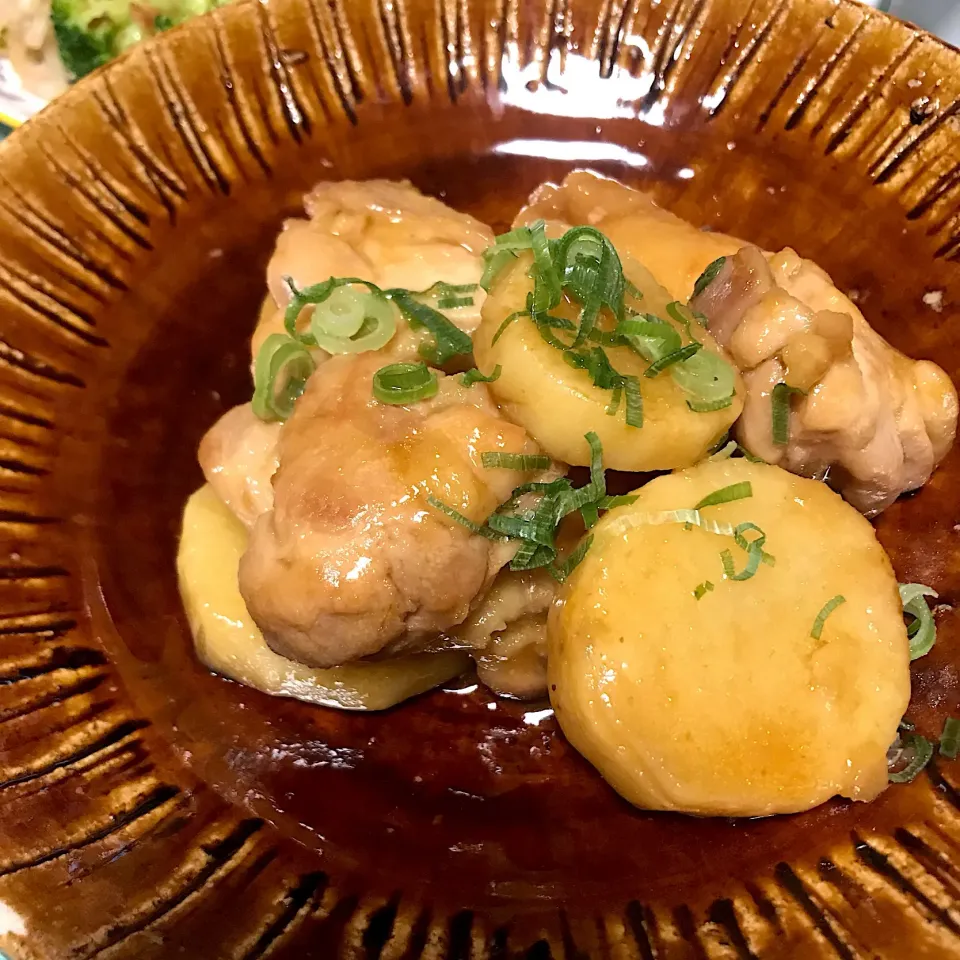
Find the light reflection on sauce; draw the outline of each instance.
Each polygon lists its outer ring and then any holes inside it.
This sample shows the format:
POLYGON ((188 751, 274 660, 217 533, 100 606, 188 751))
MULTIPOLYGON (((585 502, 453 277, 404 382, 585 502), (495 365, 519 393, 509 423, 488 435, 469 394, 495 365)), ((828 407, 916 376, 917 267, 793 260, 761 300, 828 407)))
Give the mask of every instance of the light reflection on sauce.
POLYGON ((523 721, 526 725, 535 727, 539 726, 541 722, 553 716, 554 712, 552 708, 546 708, 535 711, 529 711, 523 714, 523 721))
POLYGON ((573 163, 587 163, 599 161, 613 161, 638 169, 649 165, 648 157, 615 143, 592 141, 519 138, 498 144, 494 147, 493 152, 498 155, 528 156, 543 159, 560 160, 573 163))

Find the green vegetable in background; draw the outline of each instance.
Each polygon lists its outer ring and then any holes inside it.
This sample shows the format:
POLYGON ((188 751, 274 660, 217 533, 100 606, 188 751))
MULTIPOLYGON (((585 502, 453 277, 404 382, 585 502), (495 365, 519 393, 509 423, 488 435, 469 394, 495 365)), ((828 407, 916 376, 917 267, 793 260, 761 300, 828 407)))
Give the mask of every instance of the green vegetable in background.
POLYGON ((220 6, 226 0, 159 0, 150 4, 132 3, 127 0, 52 0, 51 17, 61 59, 72 79, 77 79, 93 71, 138 42, 194 16, 220 6))

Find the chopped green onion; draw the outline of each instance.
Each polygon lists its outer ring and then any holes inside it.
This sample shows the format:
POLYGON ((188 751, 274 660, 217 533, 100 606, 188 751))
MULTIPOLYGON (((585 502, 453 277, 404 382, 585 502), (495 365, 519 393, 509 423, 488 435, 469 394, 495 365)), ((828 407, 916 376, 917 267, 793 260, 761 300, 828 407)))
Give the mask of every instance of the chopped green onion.
POLYGON ((743 581, 752 578, 756 573, 761 562, 761 551, 748 551, 747 564, 743 570, 737 574, 732 554, 727 548, 720 552, 725 578, 734 581, 743 581))
MULTIPOLYGON (((605 346, 623 346, 628 345, 626 339, 614 332, 599 330, 594 328, 589 334, 587 339, 605 346)), ((575 329, 574 325, 571 323, 570 328, 575 329)))
POLYGON ((737 525, 734 529, 733 535, 736 543, 744 550, 747 551, 754 545, 762 547, 766 540, 766 534, 759 526, 751 522, 744 522, 737 525), (752 541, 747 540, 745 533, 753 531, 759 535, 752 541))
POLYGON ((444 281, 437 281, 429 287, 420 291, 409 291, 414 295, 422 297, 442 297, 468 294, 472 294, 477 290, 478 284, 451 284, 444 281))
POLYGON ((379 349, 392 339, 396 330, 396 315, 384 292, 374 284, 357 278, 332 278, 299 290, 287 276, 285 280, 292 294, 291 300, 285 311, 284 320, 286 331, 291 338, 306 346, 318 346, 332 354, 360 353, 379 349), (308 332, 302 333, 297 330, 297 322, 304 306, 314 306, 308 332), (365 287, 367 291, 357 290, 357 286, 365 287))
POLYGON ((927 654, 936 642, 936 624, 932 613, 924 597, 938 598, 937 592, 922 584, 899 584, 899 592, 904 613, 914 617, 917 626, 909 641, 910 659, 914 660, 927 654))
POLYGON ((515 251, 522 251, 532 249, 532 232, 533 228, 545 222, 540 220, 529 226, 520 226, 504 234, 497 236, 492 247, 487 248, 483 255, 485 257, 496 255, 497 252, 506 250, 515 251))
POLYGON ((955 759, 960 751, 960 719, 949 717, 945 721, 939 744, 939 754, 949 759, 955 759))
MULTIPOLYGON (((539 314, 537 317, 537 322, 549 328, 567 331, 575 331, 576 327, 574 323, 565 318, 555 316, 548 314, 539 314)), ((596 339, 597 343, 603 339, 601 332, 593 331, 590 336, 591 340, 596 339)))
POLYGON ((599 506, 595 502, 582 507, 580 511, 585 527, 590 530, 599 521, 599 506))
MULTIPOLYGON (((291 276, 286 275, 282 278, 292 297, 284 312, 284 323, 287 334, 290 338, 307 346, 316 346, 310 333, 300 333, 297 329, 297 322, 304 307, 308 305, 323 302, 335 288, 335 277, 319 283, 310 285, 301 290, 296 285, 291 276)), ((346 283, 361 282, 356 278, 344 278, 346 283)))
POLYGON ((395 363, 380 368, 373 376, 373 395, 379 402, 392 405, 405 405, 432 398, 438 391, 438 379, 435 372, 421 362, 414 363, 395 363))
POLYGON ((612 398, 605 410, 606 415, 611 416, 615 416, 619 408, 623 391, 623 382, 614 384, 612 398))
POLYGON ((706 593, 714 590, 714 584, 708 580, 700 584, 694 589, 693 594, 696 600, 700 600, 706 593))
POLYGON ((272 334, 265 339, 256 357, 254 376, 255 387, 252 403, 253 412, 260 419, 266 421, 286 420, 292 413, 295 400, 302 394, 308 379, 317 365, 304 345, 283 334, 272 334))
POLYGON ((626 392, 628 425, 636 426, 642 423, 641 395, 637 386, 630 386, 625 377, 615 370, 602 346, 619 346, 625 342, 618 333, 597 329, 600 311, 607 307, 617 322, 624 320, 626 283, 619 257, 611 242, 600 231, 588 226, 573 227, 557 240, 550 240, 546 235, 544 220, 500 237, 484 254, 488 266, 506 250, 532 249, 534 258, 528 274, 534 280, 533 291, 527 295, 526 309, 509 315, 502 321, 493 338, 493 344, 518 317, 530 315, 542 339, 553 347, 564 352, 564 360, 574 367, 588 372, 594 385, 614 392, 607 409, 610 415, 615 415, 626 392), (576 325, 565 318, 550 315, 549 311, 562 302, 564 293, 581 304, 576 325), (556 330, 574 332, 572 343, 556 335, 556 330), (581 349, 588 340, 601 345, 589 349, 581 349))
POLYGON ((437 300, 437 306, 438 310, 457 309, 463 307, 474 306, 474 298, 471 296, 445 296, 437 300))
POLYGON ((766 561, 772 566, 776 559, 764 553, 763 549, 766 539, 766 535, 760 527, 750 522, 746 522, 737 525, 733 530, 734 541, 747 553, 747 564, 741 572, 736 572, 732 555, 728 549, 721 551, 721 557, 725 578, 736 581, 742 581, 752 578, 758 570, 761 562, 766 561), (748 540, 744 534, 750 531, 755 531, 758 535, 754 540, 748 540))
POLYGON ((512 324, 518 318, 531 315, 529 310, 518 310, 508 315, 501 324, 494 335, 491 342, 491 346, 496 344, 511 323, 512 324))
POLYGON ((519 252, 531 249, 532 244, 531 235, 531 228, 523 226, 495 238, 494 244, 486 249, 483 254, 485 265, 479 285, 488 292, 498 276, 511 260, 516 259, 519 252))
POLYGON ((602 500, 606 495, 606 481, 602 463, 602 446, 597 434, 591 431, 584 436, 591 450, 590 479, 588 484, 577 490, 571 490, 564 500, 565 514, 579 510, 584 504, 602 500))
POLYGON ((615 496, 606 496, 599 501, 597 505, 599 509, 606 510, 610 510, 623 505, 629 505, 635 502, 639 499, 638 495, 619 495, 615 496))
POLYGON ((595 326, 600 309, 606 305, 617 320, 623 319, 625 282, 619 257, 610 240, 592 226, 578 226, 570 229, 558 240, 551 243, 554 266, 560 277, 562 287, 581 303, 578 332, 572 346, 579 346, 589 335, 595 326))
MULTIPOLYGON (((549 345, 566 353, 571 353, 567 345, 553 334, 551 331, 559 326, 554 319, 545 314, 530 314, 532 319, 538 332, 543 340, 549 345)), ((580 364, 580 366, 585 366, 585 364, 580 364)), ((571 358, 567 358, 568 362, 571 358)))
POLYGON ((666 310, 672 319, 683 326, 691 340, 695 342, 691 330, 691 320, 683 313, 683 309, 689 309, 678 301, 673 301, 667 304, 666 310))
MULTIPOLYGON (((587 274, 590 278, 592 284, 585 289, 585 293, 579 318, 579 328, 573 343, 574 348, 582 343, 594 329, 598 315, 602 305, 604 276, 602 272, 607 265, 607 259, 601 259, 597 269, 587 274)), ((607 258, 605 247, 601 256, 607 258)))
POLYGON ((421 344, 420 353, 431 365, 442 366, 455 356, 470 354, 472 350, 472 339, 439 312, 415 299, 409 291, 398 289, 392 289, 384 292, 400 309, 407 318, 412 329, 426 328, 433 336, 436 343, 431 347, 421 344))
POLYGON ((915 733, 910 733, 905 737, 899 738, 899 742, 895 746, 894 764, 906 757, 910 758, 906 765, 897 772, 890 772, 887 777, 891 783, 907 783, 913 781, 928 764, 933 755, 933 745, 924 737, 915 733))
POLYGON ((478 382, 491 383, 499 379, 502 371, 501 365, 497 364, 494 369, 491 375, 487 376, 481 373, 478 369, 474 368, 467 371, 462 375, 461 380, 462 386, 469 387, 478 382))
POLYGON ((843 595, 836 595, 825 603, 817 615, 811 629, 810 636, 816 640, 820 640, 825 622, 832 612, 847 601, 843 595))
MULTIPOLYGON (((598 437, 591 432, 585 436, 591 450, 591 480, 583 487, 575 489, 566 477, 547 482, 528 482, 515 488, 510 498, 488 517, 483 525, 475 523, 433 496, 427 498, 430 504, 474 533, 495 540, 517 540, 522 541, 509 566, 513 571, 549 567, 552 575, 566 576, 576 563, 572 562, 578 551, 559 566, 554 566, 557 554, 555 540, 556 530, 563 517, 580 510, 589 525, 602 510, 636 498, 608 498, 602 460, 602 447, 598 437), (541 496, 535 508, 516 511, 523 495, 536 493, 541 496)), ((587 548, 579 550, 580 559, 587 548)))
POLYGON ((626 402, 626 414, 625 419, 628 426, 639 428, 643 426, 643 401, 639 379, 634 376, 627 376, 622 379, 626 402))
POLYGON ((481 452, 481 463, 484 468, 500 468, 524 471, 540 470, 549 468, 552 462, 549 456, 543 455, 529 455, 512 453, 492 452, 481 452))
POLYGON ((366 300, 369 294, 362 294, 351 287, 346 285, 334 288, 325 300, 315 306, 311 321, 311 329, 315 325, 326 335, 340 339, 346 339, 355 335, 361 328, 365 318, 366 300))
POLYGON ((701 413, 706 413, 713 412, 730 407, 733 403, 734 395, 729 396, 718 400, 706 402, 687 399, 686 403, 689 409, 694 412, 701 413))
POLYGON ((698 511, 690 509, 673 510, 634 514, 619 518, 613 528, 618 533, 623 533, 627 530, 639 526, 669 524, 677 523, 687 526, 696 526, 707 532, 722 536, 734 537, 734 525, 714 521, 706 518, 698 511))
POLYGON ((581 541, 571 554, 559 565, 549 564, 548 571, 558 582, 563 583, 581 562, 592 545, 593 541, 593 536, 589 535, 581 541))
POLYGON ((430 505, 473 533, 492 540, 502 540, 501 536, 485 525, 478 524, 432 495, 428 495, 426 499, 430 505))
POLYGON ((738 450, 745 460, 751 463, 760 464, 766 464, 766 461, 761 458, 754 455, 741 444, 738 443, 738 450))
POLYGON ((432 495, 428 495, 427 500, 431 505, 446 515, 472 532, 478 534, 481 532, 481 525, 476 523, 432 495))
POLYGON ((694 510, 700 510, 706 507, 735 501, 752 497, 752 485, 750 481, 741 481, 719 489, 703 498, 695 505, 694 510))
POLYGON ((796 394, 805 395, 805 391, 795 387, 790 386, 784 382, 779 382, 774 387, 772 393, 772 426, 773 442, 778 445, 786 445, 789 440, 790 397, 796 394))
POLYGON ((616 329, 616 334, 624 338, 631 347, 648 361, 655 362, 681 349, 682 341, 677 331, 669 324, 652 315, 647 315, 646 319, 627 318, 619 322, 616 329))
POLYGON ((522 541, 516 553, 510 563, 510 570, 519 571, 544 567, 549 565, 556 556, 556 550, 530 541, 522 541))
POLYGON ((487 524, 491 530, 508 537, 529 541, 547 547, 554 548, 555 525, 548 522, 548 518, 541 516, 535 512, 529 516, 494 513, 487 519, 487 524))
POLYGON ((656 376, 665 369, 675 364, 684 362, 688 360, 701 350, 701 344, 697 343, 691 343, 653 362, 644 373, 645 377, 652 378, 656 376))
POLYGON ((771 566, 775 566, 775 557, 764 552, 762 548, 766 540, 766 534, 760 527, 750 521, 738 524, 734 529, 733 534, 735 542, 745 551, 757 550, 760 554, 761 561, 771 566), (749 541, 744 534, 750 531, 755 531, 758 535, 754 540, 749 541))
POLYGON ((588 372, 594 386, 613 391, 610 403, 606 407, 606 414, 612 416, 618 412, 622 395, 626 395, 626 424, 632 427, 642 427, 643 423, 642 397, 638 377, 621 375, 613 368, 605 351, 599 345, 586 352, 571 349, 563 351, 563 360, 576 369, 582 369, 588 372))
POLYGON ((584 357, 586 368, 589 372, 594 385, 604 389, 613 389, 617 386, 622 384, 623 378, 612 366, 606 353, 602 347, 596 346, 585 355, 580 355, 568 350, 564 356, 571 354, 575 357, 580 356, 584 357))
POLYGON ((719 257, 708 265, 697 279, 694 286, 692 297, 699 296, 709 286, 719 273, 725 263, 726 257, 719 257))
POLYGON ((679 387, 691 396, 691 400, 698 405, 691 408, 698 412, 709 412, 709 405, 718 402, 717 406, 711 409, 720 409, 730 406, 736 389, 736 376, 732 367, 723 357, 707 349, 702 349, 683 363, 675 366, 671 370, 672 377, 679 387))
POLYGON ((707 458, 712 461, 720 461, 728 459, 738 450, 738 443, 732 439, 722 447, 707 458))
POLYGON ((511 249, 493 247, 484 252, 485 267, 480 280, 480 285, 484 291, 488 292, 498 276, 509 262, 516 259, 517 255, 511 249))
POLYGON ((544 312, 559 304, 562 298, 561 279, 557 272, 546 235, 544 220, 539 220, 530 226, 530 241, 534 256, 534 265, 533 270, 535 281, 533 299, 533 311, 537 313, 544 312))

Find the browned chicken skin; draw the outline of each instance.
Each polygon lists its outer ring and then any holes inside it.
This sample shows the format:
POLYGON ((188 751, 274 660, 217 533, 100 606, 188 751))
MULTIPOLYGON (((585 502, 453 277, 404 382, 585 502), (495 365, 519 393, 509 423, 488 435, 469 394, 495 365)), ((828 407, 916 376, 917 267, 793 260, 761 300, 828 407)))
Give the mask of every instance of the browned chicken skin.
POLYGON ((198 450, 198 459, 206 479, 220 498, 246 527, 250 527, 261 513, 271 509, 273 505, 272 477, 278 465, 277 447, 281 426, 278 422, 267 423, 255 416, 250 402, 233 408, 221 417, 205 435, 198 450))
MULTIPOLYGON (((309 219, 288 219, 279 235, 268 268, 268 293, 251 343, 254 358, 268 335, 284 332, 283 312, 291 297, 285 277, 290 277, 299 288, 334 277, 354 277, 374 282, 384 288, 396 286, 419 291, 440 280, 455 284, 477 284, 483 269, 481 254, 494 237, 487 226, 417 191, 407 182, 376 181, 319 183, 304 200, 309 219)), ((270 480, 277 467, 276 443, 281 425, 259 421, 248 402, 228 412, 208 432, 200 446, 199 461, 208 482, 245 525, 250 526, 259 514, 273 505, 270 480)), ((378 354, 386 362, 418 359, 417 347, 430 337, 425 331, 414 331, 401 319, 395 336, 378 354)), ((484 293, 479 287, 473 294, 474 304, 444 312, 452 322, 469 333, 478 324, 484 293)), ((329 357, 326 352, 316 347, 311 351, 318 365, 329 357)))
POLYGON ((458 378, 441 376, 437 397, 405 407, 380 404, 372 396, 370 379, 383 362, 377 355, 332 358, 315 373, 279 436, 279 468, 274 476, 274 508, 256 520, 240 569, 240 588, 249 609, 270 644, 280 654, 321 668, 363 657, 417 649, 462 622, 516 548, 474 534, 427 503, 430 494, 480 523, 521 483, 534 478, 530 473, 481 467, 481 452, 539 453, 522 428, 503 420, 482 384, 463 388, 458 378))
POLYGON ((850 502, 868 516, 881 512, 902 493, 923 486, 954 440, 957 421, 957 393, 946 374, 930 361, 913 361, 893 348, 871 328, 854 305, 839 292, 821 269, 788 249, 768 256, 754 247, 746 247, 726 260, 719 274, 691 304, 706 316, 709 327, 743 372, 747 390, 745 409, 735 428, 738 439, 757 456, 804 476, 826 478, 850 502), (793 399, 787 444, 775 444, 772 431, 772 393, 780 381, 805 393, 793 399))
POLYGON ((495 692, 520 699, 532 699, 546 695, 546 619, 559 585, 543 568, 527 571, 502 571, 481 603, 463 624, 452 633, 453 638, 468 645, 474 654, 480 679, 495 692))

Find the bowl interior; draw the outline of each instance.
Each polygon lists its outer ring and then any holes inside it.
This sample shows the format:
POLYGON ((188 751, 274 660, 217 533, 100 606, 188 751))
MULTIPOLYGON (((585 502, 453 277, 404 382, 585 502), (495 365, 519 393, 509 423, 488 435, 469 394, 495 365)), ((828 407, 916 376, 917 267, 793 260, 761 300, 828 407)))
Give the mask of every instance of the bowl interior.
MULTIPOLYGON (((765 864, 790 859, 809 847, 812 836, 827 842, 866 824, 896 823, 902 815, 902 792, 892 789, 870 808, 839 800, 799 817, 752 821, 710 821, 634 811, 565 743, 545 706, 497 700, 481 689, 432 693, 381 715, 344 714, 265 696, 210 675, 194 658, 173 575, 179 520, 185 498, 202 480, 195 461, 198 439, 219 414, 250 396, 247 342, 264 289, 264 269, 273 236, 298 190, 333 172, 305 161, 297 183, 249 208, 242 196, 204 221, 204 236, 186 252, 179 241, 155 271, 178 278, 172 297, 156 297, 156 313, 139 319, 150 332, 121 374, 103 439, 100 530, 112 515, 125 518, 97 542, 99 588, 116 631, 112 654, 125 663, 137 702, 203 780, 343 866, 380 874, 384 883, 424 884, 474 900, 574 895, 604 901, 624 894, 657 898, 679 887, 722 886, 731 873, 748 875, 765 864), (243 231, 233 232, 237 207, 243 208, 243 231)), ((591 147, 610 143, 593 122, 594 140, 580 140, 583 157, 555 161, 512 155, 493 144, 420 165, 348 167, 346 177, 408 177, 423 190, 504 230, 531 188, 582 163, 644 188, 695 222, 731 231, 770 248, 792 245, 830 270, 844 289, 855 289, 870 318, 897 346, 916 354, 943 357, 918 292, 926 278, 897 269, 895 283, 884 282, 892 263, 910 264, 915 238, 903 233, 901 212, 892 204, 863 210, 870 223, 862 245, 822 231, 822 223, 842 221, 844 208, 865 204, 861 194, 842 195, 829 170, 799 174, 791 158, 746 140, 718 144, 709 129, 678 135, 634 122, 630 129, 630 150, 648 161, 642 168, 589 159, 591 147), (802 215, 816 203, 818 218, 802 215), (750 190, 724 189, 731 181, 750 190)), ((932 489, 899 505, 879 523, 904 581, 943 576, 940 545, 953 535, 949 503, 957 491, 950 462, 932 489)), ((534 151, 564 136, 575 142, 587 133, 549 118, 517 117, 525 137, 511 138, 511 116, 498 119, 500 142, 534 151)), ((948 626, 925 674, 946 668, 953 635, 948 626)))

